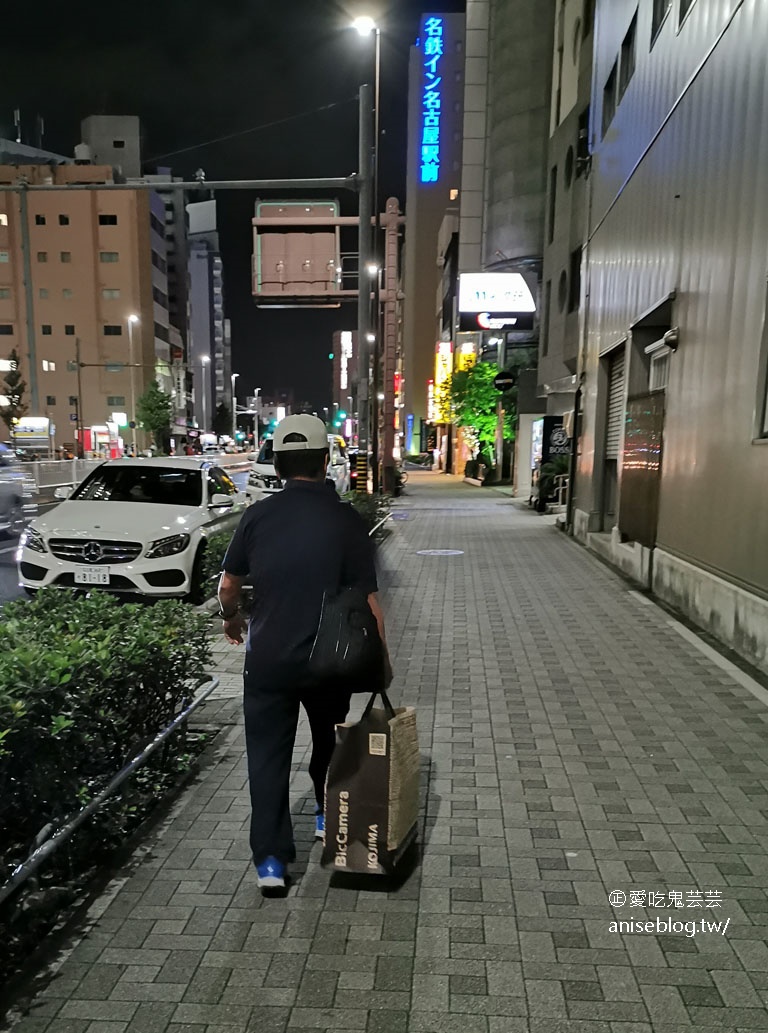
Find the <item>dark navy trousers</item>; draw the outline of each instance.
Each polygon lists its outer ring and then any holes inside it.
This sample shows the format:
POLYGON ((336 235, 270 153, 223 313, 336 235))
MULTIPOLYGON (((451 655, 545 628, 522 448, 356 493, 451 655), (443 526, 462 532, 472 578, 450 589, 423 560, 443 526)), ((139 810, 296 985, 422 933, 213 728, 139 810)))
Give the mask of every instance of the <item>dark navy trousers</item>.
POLYGON ((252 813, 250 833, 250 845, 255 866, 271 855, 284 863, 294 862, 296 854, 290 810, 289 792, 292 758, 300 705, 306 710, 312 736, 312 750, 309 770, 319 811, 323 811, 325 780, 335 742, 335 724, 344 722, 350 707, 350 693, 341 693, 332 689, 309 689, 254 683, 246 673, 244 699, 245 734, 252 813))

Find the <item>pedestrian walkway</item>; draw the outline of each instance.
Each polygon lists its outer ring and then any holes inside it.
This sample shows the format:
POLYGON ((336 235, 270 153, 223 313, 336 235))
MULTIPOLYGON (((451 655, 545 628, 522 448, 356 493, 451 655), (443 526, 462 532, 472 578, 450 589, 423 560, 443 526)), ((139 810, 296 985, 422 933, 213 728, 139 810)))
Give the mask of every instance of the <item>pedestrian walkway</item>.
POLYGON ((307 747, 307 728, 300 729, 292 796, 301 853, 288 899, 263 900, 248 860, 248 805, 235 676, 223 686, 213 707, 226 726, 215 746, 215 756, 135 865, 105 895, 92 931, 77 945, 17 1029, 19 1033, 339 1033, 725 1033, 768 1028, 768 737, 766 705, 680 631, 668 616, 542 518, 496 493, 430 475, 411 474, 382 554, 382 584, 397 678, 392 695, 418 707, 425 793, 421 863, 401 887, 336 883, 317 863, 320 846, 312 844, 311 785, 302 765, 307 747))

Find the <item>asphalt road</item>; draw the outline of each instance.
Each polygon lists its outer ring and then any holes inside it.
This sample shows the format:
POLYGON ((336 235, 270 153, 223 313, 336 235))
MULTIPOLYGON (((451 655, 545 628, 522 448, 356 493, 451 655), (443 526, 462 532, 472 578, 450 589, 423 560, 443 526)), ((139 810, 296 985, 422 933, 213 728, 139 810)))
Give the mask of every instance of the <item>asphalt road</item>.
MULTIPOLYGON (((18 586, 15 555, 18 539, 5 537, 0 539, 0 606, 7 601, 18 598, 26 598, 24 591, 18 586)), ((232 477, 239 490, 244 491, 247 481, 248 471, 233 472, 232 477)), ((49 504, 39 506, 39 514, 41 515, 49 511, 55 504, 49 504)))

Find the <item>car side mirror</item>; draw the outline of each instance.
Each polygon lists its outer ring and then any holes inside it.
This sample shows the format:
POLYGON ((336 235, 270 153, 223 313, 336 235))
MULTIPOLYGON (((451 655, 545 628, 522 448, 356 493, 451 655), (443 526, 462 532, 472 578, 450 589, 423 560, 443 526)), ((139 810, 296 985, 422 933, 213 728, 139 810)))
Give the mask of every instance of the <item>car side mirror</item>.
POLYGON ((71 487, 62 486, 55 489, 54 494, 54 499, 61 501, 65 500, 69 498, 73 490, 71 487))
POLYGON ((234 505, 232 496, 221 493, 216 493, 212 495, 209 504, 211 508, 230 508, 234 505))

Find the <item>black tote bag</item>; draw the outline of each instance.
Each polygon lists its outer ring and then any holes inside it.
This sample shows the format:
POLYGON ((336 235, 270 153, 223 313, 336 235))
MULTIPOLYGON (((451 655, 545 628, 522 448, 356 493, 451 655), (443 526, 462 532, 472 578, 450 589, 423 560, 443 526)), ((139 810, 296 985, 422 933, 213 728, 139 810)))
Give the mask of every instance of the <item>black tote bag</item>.
POLYGON ((325 593, 317 631, 310 655, 308 668, 312 683, 327 685, 354 692, 377 692, 383 690, 385 675, 383 646, 375 617, 368 603, 367 596, 361 589, 346 587, 335 593, 325 593))

